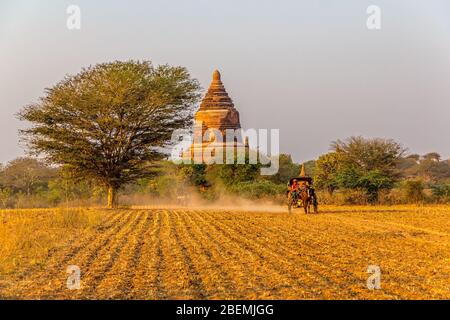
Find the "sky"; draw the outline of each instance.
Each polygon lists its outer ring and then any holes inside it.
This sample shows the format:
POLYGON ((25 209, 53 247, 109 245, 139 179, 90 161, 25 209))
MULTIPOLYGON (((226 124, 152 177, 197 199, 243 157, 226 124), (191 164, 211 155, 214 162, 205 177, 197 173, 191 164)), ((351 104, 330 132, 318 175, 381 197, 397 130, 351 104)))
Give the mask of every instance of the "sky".
POLYGON ((155 64, 182 65, 207 89, 213 69, 219 69, 226 88, 240 114, 242 128, 280 129, 280 152, 291 154, 297 162, 313 159, 329 150, 331 141, 357 135, 368 137, 392 138, 407 147, 409 153, 439 152, 444 158, 450 158, 450 2, 445 0, 348 0, 334 1, 198 0, 70 0, 0 0, 0 163, 24 155, 24 147, 19 143, 18 130, 26 126, 14 117, 25 105, 36 102, 45 89, 52 86, 69 74, 76 74, 84 67, 98 63, 119 60, 150 60, 155 64), (81 30, 68 30, 66 23, 69 16, 66 11, 69 5, 77 5, 81 11, 81 30), (369 16, 366 11, 371 4, 381 9, 380 30, 368 30, 366 23, 369 16))

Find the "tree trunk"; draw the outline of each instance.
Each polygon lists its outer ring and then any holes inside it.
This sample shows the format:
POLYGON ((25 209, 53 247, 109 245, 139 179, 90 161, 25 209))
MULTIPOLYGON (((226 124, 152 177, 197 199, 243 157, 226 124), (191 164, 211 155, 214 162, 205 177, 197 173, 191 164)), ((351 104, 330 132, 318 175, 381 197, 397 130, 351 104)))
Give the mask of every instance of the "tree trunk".
POLYGON ((109 185, 108 190, 107 207, 110 209, 116 208, 117 206, 117 189, 114 187, 110 186, 109 185))

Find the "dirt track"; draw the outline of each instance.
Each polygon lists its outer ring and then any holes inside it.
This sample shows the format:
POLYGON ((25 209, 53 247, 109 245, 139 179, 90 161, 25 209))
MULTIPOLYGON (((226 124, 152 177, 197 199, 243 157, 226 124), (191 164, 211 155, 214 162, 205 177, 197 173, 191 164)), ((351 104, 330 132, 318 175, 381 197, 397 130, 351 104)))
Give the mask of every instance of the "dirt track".
POLYGON ((388 299, 427 298, 450 299, 450 212, 443 210, 410 212, 406 210, 363 210, 350 213, 330 210, 318 215, 275 213, 262 213, 177 209, 171 210, 149 209, 108 212, 108 219, 94 230, 71 238, 70 244, 51 250, 42 265, 8 277, 0 292, 1 298, 64 299, 302 299, 388 299), (368 290, 366 285, 368 265, 378 265, 381 269, 381 290, 368 290), (67 265, 77 265, 81 271, 81 290, 67 290, 67 265))

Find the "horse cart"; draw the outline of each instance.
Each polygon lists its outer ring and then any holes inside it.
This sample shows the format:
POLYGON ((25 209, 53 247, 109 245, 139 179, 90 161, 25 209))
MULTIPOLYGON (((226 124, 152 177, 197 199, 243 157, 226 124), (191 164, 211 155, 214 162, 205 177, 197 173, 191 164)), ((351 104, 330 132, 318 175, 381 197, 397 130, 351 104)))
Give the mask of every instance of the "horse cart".
POLYGON ((287 201, 289 213, 291 213, 293 208, 299 208, 303 207, 306 214, 311 213, 311 206, 313 206, 314 213, 318 213, 318 204, 317 199, 313 185, 313 179, 310 177, 299 177, 295 178, 291 178, 288 184, 287 201))

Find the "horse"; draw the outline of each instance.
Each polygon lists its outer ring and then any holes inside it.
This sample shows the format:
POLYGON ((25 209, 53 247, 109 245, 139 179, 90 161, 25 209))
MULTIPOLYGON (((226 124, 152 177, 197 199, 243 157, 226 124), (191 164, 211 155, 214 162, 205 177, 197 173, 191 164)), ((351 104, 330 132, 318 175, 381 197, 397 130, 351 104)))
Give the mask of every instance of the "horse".
POLYGON ((300 200, 301 198, 303 209, 304 207, 305 214, 311 213, 310 212, 310 207, 312 199, 311 198, 309 195, 308 190, 305 188, 304 188, 300 190, 299 195, 300 200))
POLYGON ((299 199, 301 199, 303 208, 304 208, 305 214, 311 213, 311 205, 313 205, 314 209, 314 213, 318 214, 318 209, 317 202, 315 196, 315 194, 311 195, 307 188, 302 188, 300 191, 299 195, 299 199))

